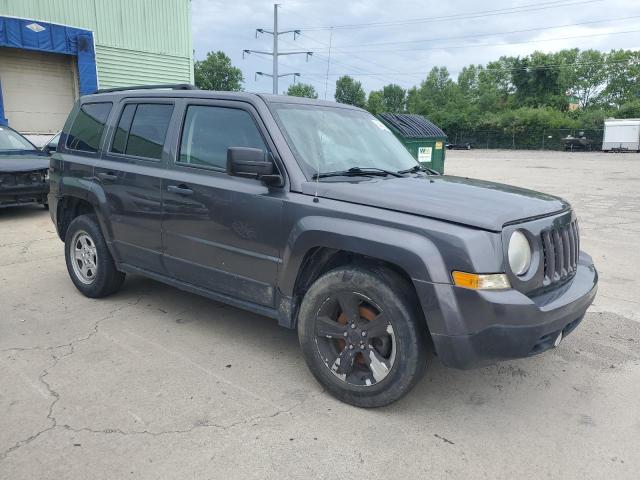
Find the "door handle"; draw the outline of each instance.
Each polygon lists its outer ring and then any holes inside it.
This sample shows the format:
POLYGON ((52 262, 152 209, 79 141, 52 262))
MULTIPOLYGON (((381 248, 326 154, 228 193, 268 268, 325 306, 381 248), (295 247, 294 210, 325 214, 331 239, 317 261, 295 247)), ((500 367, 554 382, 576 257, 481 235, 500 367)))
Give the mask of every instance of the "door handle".
POLYGON ((170 185, 167 187, 167 191, 174 193, 176 193, 180 195, 187 196, 193 195, 194 191, 190 189, 184 185, 170 185))
POLYGON ((111 182, 117 181, 118 176, 110 172, 108 173, 98 173, 98 178, 104 181, 111 182))

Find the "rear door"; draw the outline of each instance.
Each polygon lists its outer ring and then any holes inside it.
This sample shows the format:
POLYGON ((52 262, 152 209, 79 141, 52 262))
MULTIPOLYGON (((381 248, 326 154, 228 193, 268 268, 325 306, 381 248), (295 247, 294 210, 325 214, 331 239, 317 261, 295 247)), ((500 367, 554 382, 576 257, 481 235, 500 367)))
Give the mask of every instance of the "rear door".
POLYGON ((281 253, 278 244, 283 202, 281 189, 268 187, 256 179, 233 177, 226 173, 227 148, 232 147, 250 147, 273 151, 273 146, 255 110, 248 103, 237 101, 198 101, 190 100, 185 102, 175 160, 170 167, 170 172, 163 184, 163 228, 164 262, 170 274, 181 281, 232 297, 266 306, 274 306, 274 288, 281 253))
POLYGON ((169 155, 165 148, 166 139, 175 106, 171 99, 138 99, 132 98, 121 102, 116 113, 115 127, 111 131, 101 159, 96 165, 95 176, 102 186, 107 198, 114 247, 122 263, 156 273, 165 273, 161 258, 162 252, 161 232, 162 216, 162 180, 169 155))

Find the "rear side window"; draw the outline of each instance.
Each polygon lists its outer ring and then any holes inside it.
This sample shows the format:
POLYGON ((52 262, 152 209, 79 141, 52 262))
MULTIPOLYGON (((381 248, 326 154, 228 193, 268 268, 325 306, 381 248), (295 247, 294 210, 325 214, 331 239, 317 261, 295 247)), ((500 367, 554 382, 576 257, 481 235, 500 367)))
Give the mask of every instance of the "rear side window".
POLYGON ((119 121, 111 148, 111 152, 152 159, 161 159, 164 144, 174 105, 164 104, 127 104, 123 110, 119 121))
POLYGON ((80 109, 67 135, 66 147, 69 149, 93 153, 97 152, 100 146, 100 143, 107 119, 112 107, 112 102, 102 102, 100 103, 88 103, 81 105, 80 109))
POLYGON ((185 119, 181 140, 179 162, 195 166, 208 167, 226 170, 227 148, 232 147, 248 147, 266 150, 266 146, 259 131, 250 114, 243 110, 231 108, 192 105, 188 107, 185 119))

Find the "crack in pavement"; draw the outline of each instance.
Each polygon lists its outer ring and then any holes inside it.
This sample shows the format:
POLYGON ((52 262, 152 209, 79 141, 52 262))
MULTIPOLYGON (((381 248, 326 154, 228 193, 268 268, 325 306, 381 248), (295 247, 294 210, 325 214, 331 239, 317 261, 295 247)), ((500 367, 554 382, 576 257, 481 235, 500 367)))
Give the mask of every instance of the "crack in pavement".
POLYGON ((67 347, 72 347, 76 344, 88 340, 98 333, 98 328, 101 323, 112 318, 118 312, 126 308, 138 305, 142 299, 142 295, 133 302, 131 302, 113 309, 108 312, 106 316, 98 320, 94 323, 93 330, 86 336, 75 339, 63 344, 52 346, 13 347, 0 350, 0 353, 32 351, 48 351, 55 350, 67 347))
POLYGON ((53 362, 42 370, 38 378, 53 399, 49 406, 46 418, 51 422, 49 426, 17 442, 12 446, 0 454, 0 461, 5 460, 11 453, 32 442, 45 433, 57 429, 62 429, 78 433, 85 432, 96 434, 115 434, 124 436, 135 435, 145 435, 158 436, 178 434, 187 434, 197 429, 204 428, 213 428, 225 431, 243 425, 264 420, 286 414, 290 414, 309 400, 324 394, 325 388, 314 394, 308 395, 298 402, 288 408, 279 408, 273 413, 266 415, 254 415, 231 423, 227 425, 207 422, 198 422, 184 429, 153 431, 146 430, 140 431, 125 431, 121 429, 93 429, 89 427, 73 427, 67 424, 59 425, 53 413, 55 406, 60 399, 60 395, 46 379, 52 369, 63 359, 74 354, 76 345, 89 340, 98 333, 100 324, 114 317, 116 313, 124 309, 139 304, 144 296, 140 296, 137 300, 121 306, 112 310, 104 317, 96 321, 91 332, 85 336, 65 344, 48 347, 37 346, 33 347, 17 348, 3 350, 0 352, 39 350, 48 351, 68 348, 68 351, 61 355, 52 354, 53 362))
POLYGON ((53 400, 49 406, 46 418, 52 423, 49 426, 24 439, 17 442, 12 446, 0 454, 0 461, 5 460, 9 454, 30 443, 45 433, 59 427, 53 413, 53 409, 60 398, 60 394, 54 390, 45 378, 49 373, 62 359, 72 355, 75 351, 75 346, 79 343, 87 341, 97 334, 101 323, 110 319, 118 312, 126 308, 134 306, 138 304, 144 296, 141 296, 134 301, 118 307, 108 312, 108 314, 94 323, 93 329, 90 333, 83 337, 73 340, 69 343, 50 347, 28 347, 2 350, 1 352, 40 350, 47 351, 67 348, 70 350, 61 356, 52 354, 53 361, 50 365, 43 369, 38 378, 38 379, 45 387, 53 400))
POLYGON ((243 425, 268 419, 277 417, 284 414, 291 414, 292 411, 300 407, 309 400, 324 394, 325 390, 324 388, 319 392, 306 396, 300 401, 288 408, 280 410, 268 415, 255 415, 231 423, 227 425, 207 422, 200 422, 192 425, 184 429, 153 431, 146 430, 136 431, 125 431, 121 429, 93 429, 89 427, 83 427, 79 428, 68 425, 58 425, 52 428, 61 428, 78 433, 85 432, 96 434, 115 434, 123 436, 143 435, 158 436, 190 433, 196 429, 205 428, 215 428, 224 431, 243 425))

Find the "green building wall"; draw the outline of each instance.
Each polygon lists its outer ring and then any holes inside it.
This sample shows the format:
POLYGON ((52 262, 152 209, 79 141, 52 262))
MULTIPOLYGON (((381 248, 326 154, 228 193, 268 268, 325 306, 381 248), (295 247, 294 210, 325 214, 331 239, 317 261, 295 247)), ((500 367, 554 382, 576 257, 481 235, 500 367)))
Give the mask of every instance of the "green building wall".
POLYGON ((90 30, 94 33, 99 88, 160 83, 193 83, 193 51, 191 29, 191 0, 0 0, 0 15, 17 17, 72 26, 90 30))

